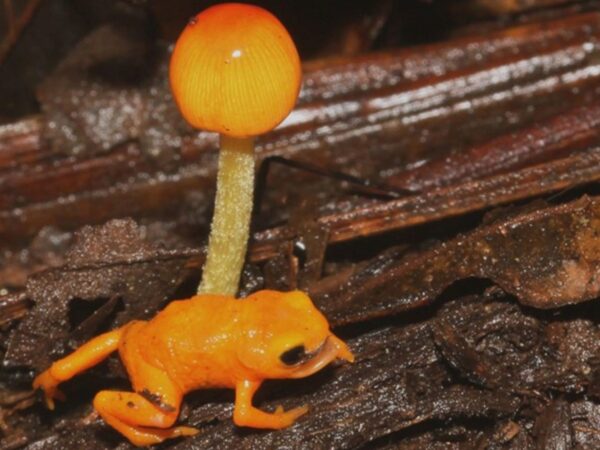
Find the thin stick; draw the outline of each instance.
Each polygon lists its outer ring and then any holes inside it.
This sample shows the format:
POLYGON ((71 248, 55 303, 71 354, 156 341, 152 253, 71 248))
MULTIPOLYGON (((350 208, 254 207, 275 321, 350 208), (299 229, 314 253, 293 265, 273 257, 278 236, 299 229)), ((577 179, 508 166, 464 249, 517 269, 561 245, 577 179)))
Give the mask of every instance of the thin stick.
POLYGON ((16 20, 14 17, 14 13, 12 1, 8 0, 4 0, 4 4, 7 11, 9 32, 7 36, 0 43, 0 64, 4 61, 13 46, 16 42, 20 34, 31 19, 41 0, 30 0, 22 11, 20 15, 16 20))

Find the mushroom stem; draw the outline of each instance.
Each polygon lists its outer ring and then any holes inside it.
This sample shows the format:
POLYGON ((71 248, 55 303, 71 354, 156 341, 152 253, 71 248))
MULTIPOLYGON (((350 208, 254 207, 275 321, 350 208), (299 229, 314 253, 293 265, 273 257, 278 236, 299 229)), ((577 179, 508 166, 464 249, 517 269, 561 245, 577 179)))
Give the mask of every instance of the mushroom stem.
POLYGON ((216 294, 233 296, 237 294, 241 274, 246 254, 253 203, 253 194, 255 162, 254 153, 254 137, 238 138, 220 134, 221 145, 215 205, 206 260, 203 270, 202 280, 198 288, 198 294, 216 294))

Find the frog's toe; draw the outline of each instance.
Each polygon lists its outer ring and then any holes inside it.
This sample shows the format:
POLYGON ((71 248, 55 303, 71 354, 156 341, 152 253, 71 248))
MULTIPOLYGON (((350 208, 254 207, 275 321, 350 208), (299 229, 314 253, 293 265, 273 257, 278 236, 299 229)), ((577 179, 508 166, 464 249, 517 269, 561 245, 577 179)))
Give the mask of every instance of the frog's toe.
POLYGON ((63 392, 58 389, 57 385, 61 382, 53 376, 48 369, 46 371, 39 375, 34 379, 33 386, 34 389, 42 389, 44 392, 45 402, 48 409, 53 410, 55 406, 54 398, 63 401, 66 399, 66 398, 63 392))
POLYGON ((63 392, 57 389, 55 389, 51 394, 50 396, 48 392, 46 392, 45 399, 45 403, 48 409, 53 410, 55 409, 55 399, 62 401, 66 401, 66 397, 63 392))
POLYGON ((55 409, 55 399, 62 401, 66 400, 65 394, 56 387, 50 390, 45 390, 45 403, 48 409, 53 410, 55 409))
POLYGON ((173 434, 169 437, 191 436, 194 436, 200 432, 200 430, 196 428, 187 426, 179 426, 171 429, 173 434))
POLYGON ((279 417, 283 427, 291 426, 298 418, 307 413, 309 409, 307 405, 303 405, 303 406, 292 409, 288 411, 284 411, 283 406, 278 406, 275 411, 275 415, 279 417))

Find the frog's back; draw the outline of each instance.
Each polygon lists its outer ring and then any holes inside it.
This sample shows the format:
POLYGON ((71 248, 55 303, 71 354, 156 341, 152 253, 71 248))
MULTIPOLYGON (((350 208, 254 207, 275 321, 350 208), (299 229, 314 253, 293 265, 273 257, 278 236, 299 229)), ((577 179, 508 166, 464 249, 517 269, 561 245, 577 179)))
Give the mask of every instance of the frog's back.
POLYGON ((203 295, 184 300, 173 301, 163 310, 148 322, 147 332, 163 336, 164 340, 169 340, 172 346, 174 342, 179 342, 183 345, 187 345, 186 342, 192 340, 199 344, 207 340, 213 340, 215 334, 221 334, 224 330, 228 329, 230 324, 236 321, 238 313, 237 300, 231 297, 210 295, 203 295))
POLYGON ((208 379, 212 376, 208 372, 217 369, 214 362, 223 360, 223 356, 235 350, 236 326, 239 316, 239 301, 231 297, 203 295, 184 300, 173 301, 136 333, 135 344, 147 362, 168 372, 183 385, 209 385, 208 379))

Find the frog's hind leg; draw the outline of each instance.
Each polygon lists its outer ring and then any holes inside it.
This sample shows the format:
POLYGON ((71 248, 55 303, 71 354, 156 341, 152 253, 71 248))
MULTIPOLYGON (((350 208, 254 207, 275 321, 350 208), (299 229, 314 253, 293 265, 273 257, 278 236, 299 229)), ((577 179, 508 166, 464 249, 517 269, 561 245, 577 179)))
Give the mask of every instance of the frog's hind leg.
POLYGON ((124 327, 105 333, 92 339, 80 347, 74 352, 67 356, 53 363, 51 367, 36 377, 33 383, 34 389, 40 388, 44 390, 46 403, 50 409, 54 409, 54 398, 62 399, 65 396, 58 390, 57 386, 62 382, 70 379, 77 374, 94 366, 106 358, 117 349, 126 327, 124 327))
POLYGON ((196 434, 198 430, 194 428, 182 426, 170 428, 178 418, 180 399, 164 399, 178 406, 164 410, 140 394, 132 392, 108 391, 101 391, 94 397, 94 407, 105 421, 131 441, 134 445, 145 446, 159 443, 166 439, 182 436, 188 436, 196 434))
POLYGON ((142 446, 155 444, 169 438, 192 435, 198 432, 195 428, 182 426, 171 428, 178 418, 182 396, 182 392, 165 371, 149 363, 140 348, 139 342, 146 342, 146 337, 137 333, 143 330, 143 325, 134 324, 127 330, 127 334, 120 344, 119 351, 135 392, 100 391, 94 399, 94 407, 107 423, 119 431, 135 445, 142 446))

